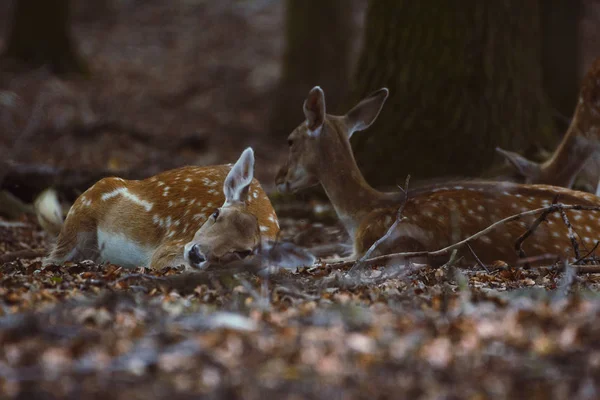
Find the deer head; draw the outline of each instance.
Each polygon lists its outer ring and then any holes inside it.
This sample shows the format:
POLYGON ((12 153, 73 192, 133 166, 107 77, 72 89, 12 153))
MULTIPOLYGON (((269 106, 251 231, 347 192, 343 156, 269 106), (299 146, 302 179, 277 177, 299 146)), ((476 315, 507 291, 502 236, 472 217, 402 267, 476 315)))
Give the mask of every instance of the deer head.
POLYGON ((389 93, 386 88, 379 89, 360 102, 344 116, 335 116, 326 114, 325 94, 320 87, 316 86, 309 93, 303 105, 303 109, 306 120, 297 127, 288 137, 289 153, 288 160, 279 171, 276 178, 278 190, 283 192, 296 191, 318 184, 321 179, 324 163, 328 163, 332 158, 339 157, 352 156, 349 140, 353 133, 367 129, 376 119, 389 93), (342 145, 347 151, 337 154, 327 154, 326 149, 335 148, 342 145))
POLYGON ((247 206, 250 184, 252 183, 254 167, 254 154, 251 148, 247 148, 241 155, 226 177, 223 186, 225 201, 221 207, 216 210, 196 232, 192 241, 186 244, 184 248, 184 256, 189 265, 196 268, 201 268, 208 262, 225 262, 245 257, 251 254, 260 243, 261 236, 257 217, 248 211, 247 206))

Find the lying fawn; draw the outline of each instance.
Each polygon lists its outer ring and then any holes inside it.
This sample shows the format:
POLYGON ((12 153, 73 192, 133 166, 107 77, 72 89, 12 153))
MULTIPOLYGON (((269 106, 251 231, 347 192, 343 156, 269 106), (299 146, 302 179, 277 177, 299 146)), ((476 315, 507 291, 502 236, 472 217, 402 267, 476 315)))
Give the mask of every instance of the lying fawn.
POLYGON ((598 151, 600 146, 600 58, 595 61, 583 80, 578 103, 571 123, 563 139, 551 157, 543 163, 537 163, 529 160, 517 153, 508 151, 498 148, 497 151, 504 156, 525 179, 525 183, 538 183, 555 185, 570 188, 579 174, 584 174, 596 187, 596 194, 600 196, 600 155, 598 151))
POLYGON ((81 195, 72 206, 61 229, 56 246, 44 264, 53 264, 86 259, 106 261, 126 267, 145 266, 156 269, 166 266, 185 265, 194 268, 201 268, 208 262, 216 262, 248 256, 260 244, 261 238, 275 240, 279 229, 276 215, 268 198, 257 180, 253 179, 254 155, 251 148, 247 148, 233 167, 226 165, 199 167, 184 167, 168 171, 141 181, 127 181, 120 178, 108 178, 102 179, 81 195))
MULTIPOLYGON (((392 239, 382 244, 379 253, 407 251, 431 251, 445 247, 480 231, 495 222, 511 215, 551 204, 558 194, 561 203, 600 206, 600 198, 591 194, 545 185, 523 185, 508 183, 465 181, 424 187, 406 192, 383 193, 374 189, 366 182, 358 168, 352 152, 349 139, 353 133, 368 128, 376 119, 388 95, 388 89, 381 89, 364 99, 344 116, 326 115, 324 92, 316 86, 309 93, 303 107, 306 121, 297 127, 288 137, 289 149, 288 160, 278 173, 277 184, 280 191, 297 191, 321 182, 341 221, 353 239, 354 257, 361 257, 374 242, 383 236, 394 222, 401 207, 404 219, 400 222, 392 239)), ((507 223, 474 241, 471 247, 483 262, 498 260, 513 261, 517 258, 515 244, 518 237, 526 231, 535 218, 507 223)), ((524 243, 523 249, 527 256, 545 255, 549 254, 573 257, 570 241, 560 215, 549 215, 547 219, 524 243)), ((591 249, 600 237, 600 212, 569 210, 567 214, 580 236, 582 247, 591 249)), ((471 254, 463 250, 461 254, 472 260, 471 254)))

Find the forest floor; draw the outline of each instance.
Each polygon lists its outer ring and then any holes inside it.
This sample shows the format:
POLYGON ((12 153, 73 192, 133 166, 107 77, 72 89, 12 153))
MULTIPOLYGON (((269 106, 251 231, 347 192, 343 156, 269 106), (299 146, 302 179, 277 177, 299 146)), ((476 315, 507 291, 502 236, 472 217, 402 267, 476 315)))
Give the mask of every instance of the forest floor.
MULTIPOLYGON (((334 269, 321 261, 295 271, 282 270, 268 277, 248 272, 217 270, 182 279, 180 270, 130 270, 87 262, 43 267, 40 258, 2 259, 20 251, 48 249, 52 241, 29 214, 16 221, 0 220, 0 392, 3 398, 36 399, 186 399, 204 395, 211 398, 425 398, 565 398, 592 399, 600 397, 600 274, 563 273, 556 269, 526 269, 510 265, 488 271, 476 265, 469 268, 390 265, 363 269, 360 275, 347 269, 334 269)), ((282 51, 282 1, 197 1, 167 2, 120 1, 119 12, 90 20, 89 9, 77 10, 74 28, 80 48, 93 69, 90 80, 62 80, 43 70, 0 73, 0 102, 3 156, 27 163, 43 163, 70 168, 106 169, 115 173, 152 165, 158 170, 186 164, 233 162, 245 146, 254 146, 257 156, 257 175, 272 196, 282 226, 282 239, 311 249, 338 248, 341 255, 348 238, 327 202, 315 195, 282 198, 273 192, 273 175, 285 156, 285 138, 273 140, 265 129, 282 51)), ((0 9, 0 20, 6 21, 6 10, 0 9)))

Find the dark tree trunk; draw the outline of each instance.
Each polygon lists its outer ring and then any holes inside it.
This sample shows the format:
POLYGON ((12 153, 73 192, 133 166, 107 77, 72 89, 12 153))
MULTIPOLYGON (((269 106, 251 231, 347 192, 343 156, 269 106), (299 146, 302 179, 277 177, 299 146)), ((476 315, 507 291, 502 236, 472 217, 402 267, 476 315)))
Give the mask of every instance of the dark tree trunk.
POLYGON ((88 71, 85 63, 78 53, 70 31, 70 0, 14 0, 13 7, 13 14, 11 28, 8 34, 4 56, 18 61, 32 67, 47 65, 56 73, 60 74, 75 73, 87 73, 88 71))
POLYGON ((542 30, 543 34, 542 47, 542 61, 544 72, 544 86, 554 109, 561 132, 568 126, 568 120, 575 109, 579 88, 579 72, 580 50, 579 24, 582 13, 582 4, 580 0, 543 0, 542 5, 542 30))
POLYGON ((442 176, 477 176, 493 162, 496 146, 512 149, 526 149, 533 145, 551 145, 554 141, 551 109, 542 88, 540 8, 537 0, 478 1, 466 0, 459 3, 436 0, 371 0, 367 14, 364 46, 357 70, 354 101, 384 85, 391 89, 390 97, 377 123, 366 132, 354 135, 353 142, 358 162, 369 181, 378 186, 403 182, 407 173, 418 179, 442 176))
MULTIPOLYGON (((302 120, 301 105, 310 89, 316 85, 321 85, 327 94, 328 105, 342 107, 342 102, 349 90, 348 85, 351 65, 350 64, 353 27, 352 0, 286 0, 285 41, 286 39, 282 76, 271 111, 270 132, 276 136, 287 136, 302 120)), ((328 109, 329 113, 337 110, 328 109)))

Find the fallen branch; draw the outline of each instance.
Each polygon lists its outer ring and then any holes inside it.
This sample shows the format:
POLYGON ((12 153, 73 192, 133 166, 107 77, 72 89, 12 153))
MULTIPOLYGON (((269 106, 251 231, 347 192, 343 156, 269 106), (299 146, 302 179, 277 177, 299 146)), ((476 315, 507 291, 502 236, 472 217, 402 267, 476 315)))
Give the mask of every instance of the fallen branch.
POLYGON ((17 259, 31 259, 44 256, 47 254, 47 250, 43 249, 28 249, 24 250, 20 250, 4 254, 0 256, 0 264, 3 264, 14 261, 17 259))
POLYGON ((572 244, 572 245, 576 259, 580 259, 579 246, 572 225, 569 220, 566 213, 562 208, 560 211, 563 221, 567 227, 568 229, 568 236, 572 244))
MULTIPOLYGON (((541 223, 541 222, 545 221, 548 215, 554 211, 552 210, 546 210, 541 214, 527 230, 527 231, 522 234, 517 240, 515 244, 515 249, 520 259, 527 258, 527 257, 522 247, 524 241, 532 235, 541 223)), ((528 263, 524 263, 525 268, 529 268, 528 263)), ((555 198, 553 202, 553 205, 557 204, 555 198)))
MULTIPOLYGON (((418 257, 435 257, 448 255, 452 250, 460 248, 466 244, 480 237, 509 222, 515 221, 528 216, 543 213, 547 214, 561 210, 596 211, 600 211, 600 206, 572 205, 567 205, 559 203, 548 206, 527 211, 507 217, 492 224, 480 231, 459 242, 436 251, 429 251, 407 252, 394 253, 375 257, 363 260, 362 264, 369 266, 378 265, 418 257)), ((328 264, 331 268, 342 268, 353 264, 357 261, 345 261, 343 262, 328 264)))

